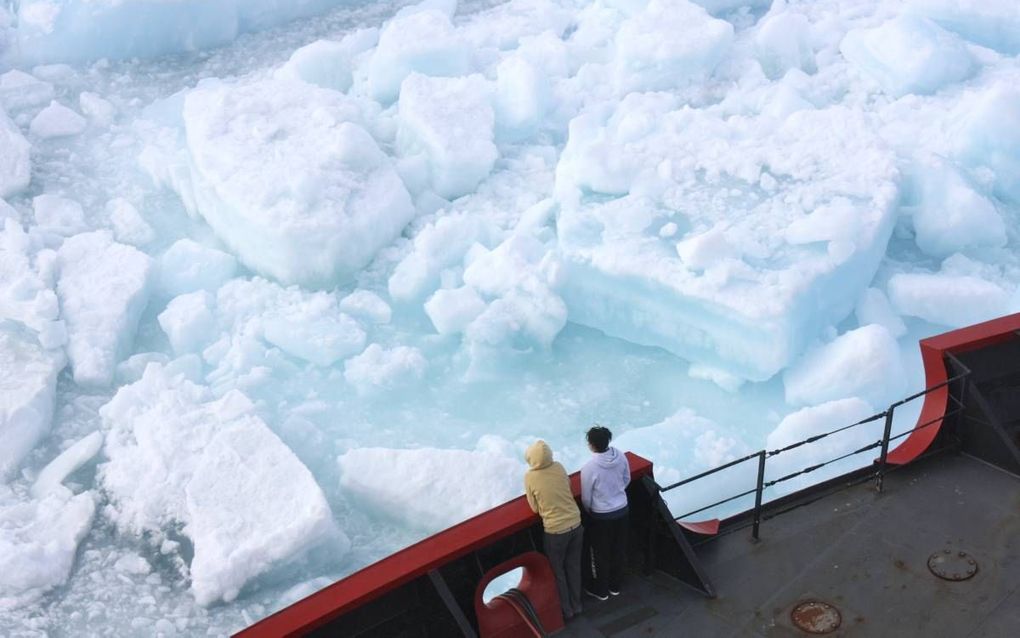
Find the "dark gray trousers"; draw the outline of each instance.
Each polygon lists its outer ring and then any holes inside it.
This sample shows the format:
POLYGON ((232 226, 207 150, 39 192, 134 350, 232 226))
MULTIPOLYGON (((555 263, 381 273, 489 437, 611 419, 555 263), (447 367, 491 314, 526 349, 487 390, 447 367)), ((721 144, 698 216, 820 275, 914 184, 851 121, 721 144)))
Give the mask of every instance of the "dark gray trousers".
POLYGON ((582 608, 581 599, 581 560, 583 533, 583 528, 580 526, 569 532, 558 534, 544 533, 544 547, 546 555, 551 564, 556 579, 562 611, 566 620, 577 614, 581 613, 582 608))

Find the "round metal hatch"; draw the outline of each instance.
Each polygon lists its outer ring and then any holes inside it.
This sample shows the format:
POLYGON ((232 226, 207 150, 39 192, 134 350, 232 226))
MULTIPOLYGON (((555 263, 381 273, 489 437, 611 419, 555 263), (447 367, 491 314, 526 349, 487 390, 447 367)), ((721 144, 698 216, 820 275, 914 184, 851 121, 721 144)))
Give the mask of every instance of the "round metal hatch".
POLYGON ((927 562, 928 568, 935 576, 948 581, 962 581, 970 579, 978 572, 978 565, 976 560, 964 551, 954 551, 947 549, 931 554, 927 562))
POLYGON ((820 601, 813 600, 801 603, 794 607, 790 614, 791 621, 798 629, 811 634, 825 634, 835 631, 841 624, 842 619, 839 610, 831 604, 820 601))

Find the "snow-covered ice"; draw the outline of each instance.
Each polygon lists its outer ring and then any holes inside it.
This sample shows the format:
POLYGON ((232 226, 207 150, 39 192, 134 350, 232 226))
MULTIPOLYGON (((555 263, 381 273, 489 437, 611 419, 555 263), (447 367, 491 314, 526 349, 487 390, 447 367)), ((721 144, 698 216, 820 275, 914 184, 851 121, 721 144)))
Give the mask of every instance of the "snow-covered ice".
MULTIPOLYGON (((916 339, 1020 309, 1020 36, 1020 9, 1007 0, 598 0, 448 0, 357 2, 338 0, 23 0, 0 11, 0 635, 67 635, 86 627, 100 635, 223 635, 435 531, 520 494, 525 446, 542 437, 571 472, 588 458, 582 432, 594 421, 612 427, 616 445, 650 457, 662 485, 763 448, 771 450, 872 415, 924 384, 916 339)), ((770 480, 870 444, 882 434, 879 420, 768 458, 770 480)), ((675 514, 692 511, 752 485, 753 459, 667 497, 675 514)), ((870 452, 768 489, 768 499, 872 460, 870 452)), ((918 412, 915 402, 896 408, 897 432, 918 412)), ((748 505, 747 498, 693 517, 725 515, 748 505)))
POLYGON ((130 353, 135 334, 150 293, 152 260, 145 254, 129 246, 115 242, 108 231, 96 231, 77 235, 65 241, 58 251, 59 277, 57 288, 62 316, 67 325, 68 339, 68 355, 76 382, 83 385, 106 386, 112 383, 115 365, 130 353))
POLYGON ((121 531, 134 534, 148 533, 161 540, 178 523, 195 547, 190 567, 191 587, 197 603, 207 605, 219 599, 233 600, 247 581, 283 561, 322 543, 332 543, 342 554, 348 541, 335 525, 325 497, 309 471, 262 421, 248 398, 236 391, 215 400, 207 388, 171 374, 158 364, 149 364, 141 380, 122 388, 101 411, 106 432, 105 455, 109 460, 100 465, 98 481, 111 500, 108 514, 121 531))

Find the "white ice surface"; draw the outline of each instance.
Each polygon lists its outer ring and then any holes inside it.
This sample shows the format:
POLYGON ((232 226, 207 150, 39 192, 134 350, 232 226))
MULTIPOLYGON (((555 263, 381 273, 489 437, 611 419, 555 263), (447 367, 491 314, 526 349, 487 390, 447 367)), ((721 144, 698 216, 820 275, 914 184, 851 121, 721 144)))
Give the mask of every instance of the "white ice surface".
POLYGON ((288 283, 325 287, 338 279, 347 279, 368 263, 378 250, 395 238, 415 213, 409 196, 390 161, 363 126, 371 106, 329 90, 299 82, 267 81, 236 85, 217 84, 193 90, 185 96, 183 112, 186 149, 173 156, 184 165, 167 170, 162 157, 148 167, 155 177, 164 178, 178 191, 191 211, 201 215, 245 265, 260 273, 288 283))
POLYGON ((115 237, 120 242, 138 247, 151 243, 155 238, 155 232, 142 216, 138 210, 131 202, 124 198, 114 198, 107 202, 106 208, 115 237))
POLYGON ((30 144, 24 137, 21 131, 17 126, 0 107, 0 198, 4 198, 19 192, 28 186, 31 174, 30 144))
POLYGON ((808 351, 804 357, 783 372, 786 401, 792 405, 815 405, 849 397, 859 397, 876 406, 886 406, 901 397, 906 389, 906 376, 900 358, 899 346, 887 329, 881 325, 871 324, 845 333, 830 342, 808 351))
POLYGON ((96 456, 102 447, 103 437, 100 432, 93 432, 74 443, 46 465, 39 473, 32 485, 31 492, 33 497, 41 499, 52 493, 71 495, 68 489, 61 484, 65 479, 83 466, 96 456))
POLYGON ((961 327, 995 318, 1007 312, 1010 294, 996 283, 973 276, 936 273, 904 273, 891 276, 888 285, 889 298, 894 308, 901 314, 920 318, 935 324, 952 327, 961 327))
POLYGON ((21 70, 14 69, 0 75, 0 106, 12 113, 29 107, 40 106, 49 102, 54 97, 54 88, 52 84, 41 80, 21 70))
POLYGON ((974 62, 963 42, 931 21, 908 15, 892 19, 873 29, 859 29, 850 31, 839 46, 842 54, 865 74, 874 80, 889 94, 897 97, 910 93, 932 93, 946 85, 966 79, 974 71, 974 62))
POLYGON ((40 598, 51 589, 63 585, 70 575, 79 544, 91 528, 97 501, 93 492, 86 492, 73 496, 66 494, 51 494, 38 499, 27 499, 12 492, 7 486, 0 484, 0 611, 21 606, 40 598))
POLYGON ((63 243, 58 252, 59 278, 57 286, 62 318, 66 321, 69 342, 67 350, 76 383, 88 386, 108 386, 112 382, 116 364, 130 353, 138 324, 150 295, 152 259, 134 248, 114 241, 109 231, 95 231, 74 236, 63 243))
POLYGON ((30 331, 12 322, 0 320, 0 484, 11 477, 23 459, 50 430, 53 413, 58 374, 66 363, 62 352, 45 350, 30 331))
POLYGON ((908 0, 907 6, 912 13, 930 18, 949 30, 954 31, 976 43, 1010 54, 1020 53, 1020 6, 1012 2, 988 2, 984 0, 908 0))
POLYGON ((424 448, 413 449, 355 448, 340 456, 341 488, 386 517, 393 518, 428 532, 434 532, 520 495, 525 466, 522 455, 518 458, 513 455, 514 449, 498 437, 490 435, 482 438, 473 450, 424 448), (440 502, 448 505, 441 508, 435 506, 440 502), (388 468, 385 473, 377 471, 381 467, 388 468))
POLYGON ((87 127, 87 120, 76 112, 54 100, 32 119, 29 130, 32 135, 42 139, 72 136, 82 133, 87 127))
POLYGON ((141 380, 121 388, 101 412, 106 433, 105 455, 109 460, 99 466, 99 483, 112 502, 107 513, 123 533, 151 533, 157 538, 178 523, 195 546, 190 568, 192 594, 200 605, 233 600, 247 581, 272 568, 275 564, 325 542, 333 543, 335 551, 344 552, 347 540, 334 524, 328 503, 309 471, 261 420, 249 399, 236 390, 216 401, 207 388, 170 374, 157 364, 150 364, 141 380))
POLYGON ((181 239, 170 246, 157 262, 157 294, 166 297, 171 297, 200 290, 213 292, 236 274, 237 264, 233 256, 217 249, 202 245, 190 239, 181 239))

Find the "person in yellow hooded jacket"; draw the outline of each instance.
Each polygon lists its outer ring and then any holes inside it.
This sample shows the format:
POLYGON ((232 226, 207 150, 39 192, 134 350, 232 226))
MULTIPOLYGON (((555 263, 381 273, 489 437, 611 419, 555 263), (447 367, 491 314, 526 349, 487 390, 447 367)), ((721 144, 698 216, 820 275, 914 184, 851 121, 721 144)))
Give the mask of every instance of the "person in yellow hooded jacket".
POLYGON ((525 458, 529 466, 524 478, 526 498, 532 510, 541 516, 544 530, 544 548, 555 575, 564 619, 569 620, 582 611, 581 598, 581 560, 583 533, 579 509, 571 491, 569 479, 562 465, 554 461, 552 451, 545 441, 538 440, 526 449, 525 458))

